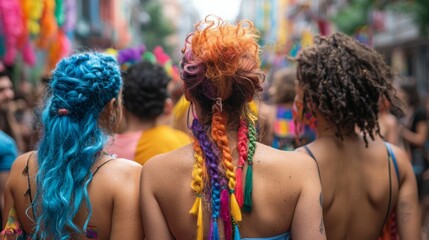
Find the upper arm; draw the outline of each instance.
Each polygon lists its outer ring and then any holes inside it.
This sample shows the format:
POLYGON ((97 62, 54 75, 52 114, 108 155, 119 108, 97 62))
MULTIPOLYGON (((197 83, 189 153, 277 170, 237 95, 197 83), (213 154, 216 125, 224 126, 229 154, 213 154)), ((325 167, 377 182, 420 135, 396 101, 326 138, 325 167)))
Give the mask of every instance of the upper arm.
MULTIPOLYGON (((4 204, 2 210, 2 229, 4 229, 4 227, 7 221, 8 215, 10 210, 13 206, 13 197, 10 186, 10 181, 9 178, 6 182, 6 183, 3 190, 4 190, 1 197, 4 197, 4 204)), ((9 172, 7 172, 7 175, 9 175, 9 172)), ((0 175, 3 175, 3 171, 1 174, 0 175)), ((3 181, 3 177, 1 180, 3 181)))
POLYGON ((112 223, 110 239, 143 239, 144 237, 142 226, 139 204, 139 186, 140 170, 140 166, 135 166, 129 174, 132 176, 125 178, 127 181, 121 183, 120 190, 115 191, 114 198, 112 218, 112 223))
POLYGON ((316 163, 309 157, 304 155, 303 159, 298 160, 300 161, 304 161, 302 169, 300 171, 301 176, 302 188, 295 210, 292 225, 292 229, 293 239, 326 239, 326 237, 323 219, 323 198, 320 180, 318 174, 316 163))
POLYGON ((418 122, 416 127, 417 141, 418 145, 423 145, 425 142, 427 137, 427 133, 428 127, 427 122, 425 119, 424 121, 420 121, 418 122))
POLYGON ((397 144, 399 135, 399 126, 397 121, 395 117, 389 118, 387 125, 388 129, 387 136, 384 136, 386 141, 393 144, 397 144))
POLYGON ((410 161, 407 158, 406 153, 399 149, 400 148, 395 147, 395 155, 397 156, 401 179, 399 187, 398 199, 396 209, 399 232, 401 239, 421 239, 421 234, 420 213, 419 209, 417 188, 416 179, 413 172, 410 161))
POLYGON ((3 226, 2 227, 5 225, 8 218, 9 212, 14 206, 14 199, 12 189, 14 184, 18 183, 17 182, 18 177, 22 174, 22 170, 25 168, 27 160, 32 152, 28 152, 19 156, 13 163, 11 169, 4 175, 3 176, 1 180, 3 181, 3 178, 7 176, 7 180, 5 181, 4 190, 4 205, 2 211, 2 222, 3 226))
POLYGON ((414 132, 409 129, 404 129, 402 133, 402 137, 409 142, 415 145, 421 146, 425 143, 427 135, 427 128, 428 130, 427 122, 425 121, 418 121, 416 125, 416 132, 414 132))
POLYGON ((145 235, 147 240, 158 239, 174 239, 170 233, 168 225, 161 208, 158 203, 154 193, 154 185, 157 181, 153 169, 150 169, 151 164, 149 162, 143 166, 141 174, 140 189, 140 200, 141 212, 143 224, 145 235))
POLYGON ((3 208, 4 204, 4 198, 6 183, 7 180, 9 175, 9 171, 0 171, 0 198, 1 196, 0 203, 0 207, 3 208))

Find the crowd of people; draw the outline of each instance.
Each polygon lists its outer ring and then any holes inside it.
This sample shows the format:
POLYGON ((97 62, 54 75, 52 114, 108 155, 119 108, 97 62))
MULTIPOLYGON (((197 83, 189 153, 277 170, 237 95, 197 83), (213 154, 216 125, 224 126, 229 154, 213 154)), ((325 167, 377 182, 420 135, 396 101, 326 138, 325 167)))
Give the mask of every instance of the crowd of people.
POLYGON ((416 85, 411 80, 394 75, 378 52, 341 33, 316 37, 312 46, 302 49, 289 68, 278 70, 270 82, 261 68, 259 34, 252 22, 242 21, 232 24, 214 16, 208 16, 196 25, 185 41, 180 64, 181 85, 172 92, 171 78, 164 66, 147 52, 137 54, 138 61, 126 66, 112 55, 93 52, 76 53, 61 60, 44 83, 46 88, 39 92, 41 108, 31 105, 20 106, 14 96, 13 85, 4 67, 0 69, 0 181, 1 239, 224 239, 228 240, 251 239, 279 240, 288 239, 383 239, 423 239, 429 222, 428 107, 420 100, 416 85), (261 100, 263 91, 269 92, 269 101, 261 100), (176 109, 184 107, 188 111, 180 115, 176 109), (34 121, 27 120, 35 108, 34 121))

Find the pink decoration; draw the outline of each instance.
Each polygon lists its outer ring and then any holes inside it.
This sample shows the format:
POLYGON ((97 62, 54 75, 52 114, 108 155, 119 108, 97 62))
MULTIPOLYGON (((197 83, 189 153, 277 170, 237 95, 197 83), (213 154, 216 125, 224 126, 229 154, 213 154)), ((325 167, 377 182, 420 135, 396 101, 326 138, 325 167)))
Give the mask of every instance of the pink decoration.
POLYGON ((153 51, 153 55, 154 54, 156 58, 158 63, 162 66, 164 66, 170 59, 170 58, 164 51, 161 46, 156 46, 153 51))
POLYGON ((29 42, 28 40, 24 46, 22 54, 24 62, 28 64, 30 66, 34 66, 34 65, 36 62, 36 58, 34 50, 32 45, 30 41, 29 42))
POLYGON ((0 19, 5 37, 5 44, 6 50, 3 60, 6 65, 11 65, 14 63, 17 53, 18 48, 20 48, 20 39, 25 35, 24 29, 23 14, 18 0, 0 0, 0 19))

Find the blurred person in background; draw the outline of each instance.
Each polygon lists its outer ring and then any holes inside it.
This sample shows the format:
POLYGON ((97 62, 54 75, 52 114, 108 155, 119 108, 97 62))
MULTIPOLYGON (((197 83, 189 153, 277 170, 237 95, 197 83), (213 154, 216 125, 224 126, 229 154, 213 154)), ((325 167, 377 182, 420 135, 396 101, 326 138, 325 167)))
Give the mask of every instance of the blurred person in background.
POLYGON ((398 145, 399 143, 399 125, 398 120, 395 115, 393 115, 390 111, 390 104, 383 96, 381 99, 380 97, 379 108, 378 120, 379 122, 380 134, 386 142, 393 143, 391 144, 398 145))
MULTIPOLYGON (((404 147, 409 153, 415 174, 417 178, 417 182, 420 190, 422 186, 422 175, 428 165, 425 145, 428 133, 428 116, 425 107, 420 100, 420 97, 415 84, 411 79, 404 79, 399 82, 398 94, 405 105, 404 110, 405 116, 400 119, 400 124, 399 133, 404 147)), ((420 191, 420 195, 424 194, 420 191)))
MULTIPOLYGON (((425 239, 429 239, 429 186, 429 170, 427 167, 426 169, 422 175, 422 192, 423 194, 421 202, 422 206, 422 224, 423 228, 422 228, 425 239)), ((429 165, 428 161, 429 159, 429 136, 426 140, 425 145, 426 160, 426 164, 429 165)), ((425 109, 428 114, 429 112, 429 96, 426 96, 424 104, 425 109)))
POLYGON ((404 147, 407 151, 410 157, 419 190, 419 195, 422 211, 422 219, 423 233, 429 238, 429 229, 428 225, 429 219, 429 173, 427 170, 429 165, 428 160, 428 150, 426 147, 426 143, 428 139, 428 116, 425 104, 421 100, 416 84, 412 79, 405 78, 403 79, 398 79, 398 94, 405 105, 404 110, 405 116, 400 119, 400 123, 399 132, 402 143, 404 147))
POLYGON ((16 104, 14 101, 15 96, 15 92, 13 88, 13 84, 10 79, 9 75, 5 67, 0 62, 0 77, 2 80, 2 97, 1 101, 3 101, 0 108, 0 129, 5 133, 14 139, 18 148, 18 151, 22 152, 25 150, 25 146, 22 135, 21 130, 17 121, 15 113, 16 113, 16 104))
POLYGON ((169 118, 174 104, 168 96, 167 87, 171 79, 159 64, 146 61, 142 61, 133 65, 123 73, 124 86, 123 91, 124 107, 123 111, 124 119, 122 124, 124 129, 113 137, 112 141, 106 145, 106 151, 124 158, 132 159, 143 165, 150 158, 159 154, 174 150, 190 143, 190 137, 186 134, 170 126, 164 118, 169 118))
POLYGON ((141 183, 141 204, 146 240, 171 239, 228 239, 290 239, 292 234, 294 240, 307 239, 318 240, 326 239, 319 199, 321 191, 315 163, 306 155, 294 152, 280 151, 256 142, 255 114, 249 106, 251 102, 262 90, 264 75, 260 67, 258 36, 256 29, 251 22, 243 21, 233 25, 213 16, 209 16, 195 26, 195 30, 186 40, 181 66, 186 98, 191 102, 189 112, 193 117, 191 128, 194 136, 194 143, 174 151, 156 156, 143 165, 141 183))
POLYGON ((38 93, 36 88, 34 88, 30 82, 24 80, 19 83, 19 86, 16 92, 16 96, 14 101, 15 109, 14 109, 16 120, 20 130, 24 144, 24 148, 22 152, 25 152, 33 150, 36 148, 37 140, 36 138, 38 135, 35 125, 35 111, 41 102, 40 99, 41 95, 38 93))
POLYGON ((418 202, 416 182, 408 155, 400 148, 383 141, 378 122, 379 104, 381 97, 389 102, 392 108, 398 108, 396 104, 398 100, 391 83, 392 75, 380 54, 340 32, 327 37, 316 36, 314 45, 304 49, 297 57, 298 101, 316 116, 317 122, 317 140, 297 150, 309 154, 318 164, 323 194, 323 210, 327 239, 334 240, 362 240, 378 239, 379 235, 385 231, 390 235, 390 229, 385 230, 385 225, 389 222, 392 211, 396 213, 397 226, 401 239, 421 239, 420 213, 418 202), (360 134, 355 131, 356 125, 360 130, 360 134))
POLYGON ((45 100, 41 117, 43 129, 40 143, 37 150, 23 154, 16 159, 13 165, 6 185, 5 210, 3 214, 4 228, 2 235, 9 239, 19 234, 32 239, 143 239, 142 226, 138 198, 141 166, 131 161, 112 157, 102 151, 108 134, 115 131, 120 120, 122 107, 121 98, 122 81, 118 64, 113 57, 96 53, 81 53, 61 60, 53 72, 45 100))
MULTIPOLYGON (((0 128, 0 214, 3 214, 4 200, 5 186, 9 173, 11 167, 13 162, 18 155, 18 151, 17 146, 13 138, 4 132, 2 128, 0 128)), ((7 74, 3 66, 0 64, 0 111, 8 111, 10 103, 11 103, 14 97, 14 93, 12 87, 12 83, 7 74)), ((2 223, 1 219, 0 223, 2 223)))
POLYGON ((315 132, 307 125, 303 128, 298 130, 296 128, 293 116, 293 105, 296 94, 295 88, 296 74, 296 70, 293 66, 289 68, 281 69, 274 73, 273 82, 268 91, 270 98, 270 104, 262 104, 261 107, 260 114, 263 118, 261 122, 261 128, 262 142, 273 147, 274 148, 284 150, 293 150, 302 145, 309 143, 315 139, 315 132))

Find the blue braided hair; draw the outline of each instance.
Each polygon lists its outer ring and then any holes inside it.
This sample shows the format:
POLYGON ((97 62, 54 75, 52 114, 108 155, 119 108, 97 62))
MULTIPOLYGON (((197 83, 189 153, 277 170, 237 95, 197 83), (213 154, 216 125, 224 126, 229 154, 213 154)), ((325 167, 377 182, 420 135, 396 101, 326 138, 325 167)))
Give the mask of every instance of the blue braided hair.
POLYGON ((38 164, 39 168, 36 178, 37 190, 34 205, 36 224, 34 237, 44 239, 69 239, 71 234, 82 234, 83 230, 72 221, 82 204, 87 207, 88 215, 83 227, 85 231, 92 214, 92 209, 88 194, 88 186, 92 178, 91 167, 101 152, 107 139, 107 130, 101 128, 98 123, 99 117, 106 104, 113 98, 117 98, 122 85, 119 67, 115 59, 110 56, 97 53, 82 53, 61 60, 53 71, 52 80, 49 86, 50 95, 45 101, 45 106, 42 113, 42 121, 44 133, 38 148, 38 164))

